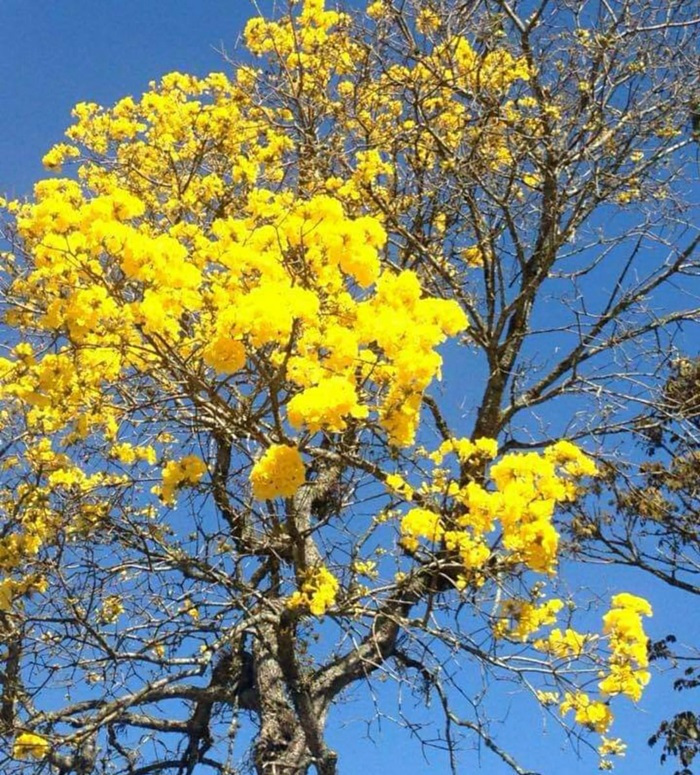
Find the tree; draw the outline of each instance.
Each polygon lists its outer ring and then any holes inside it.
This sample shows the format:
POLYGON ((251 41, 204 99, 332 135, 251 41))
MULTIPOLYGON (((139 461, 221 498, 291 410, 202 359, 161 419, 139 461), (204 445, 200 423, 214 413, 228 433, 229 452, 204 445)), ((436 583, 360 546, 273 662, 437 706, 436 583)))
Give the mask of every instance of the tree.
POLYGON ((363 19, 326 9, 322 0, 290 1, 277 20, 251 19, 244 36, 256 63, 201 79, 173 72, 138 99, 126 98, 111 108, 79 104, 66 139, 43 158, 49 169, 74 161, 77 175, 40 181, 30 202, 8 202, 3 294, 8 352, 0 367, 3 437, 0 611, 4 666, 0 714, 7 771, 158 773, 233 772, 241 759, 235 736, 251 740, 245 765, 259 773, 337 772, 337 758, 324 737, 328 716, 350 686, 372 687, 380 674, 414 684, 419 697, 437 696, 442 714, 440 739, 456 772, 460 732, 473 733, 517 772, 526 772, 490 733, 479 700, 464 700, 454 659, 516 682, 555 719, 572 719, 579 735, 594 731, 604 768, 625 745, 608 734, 615 705, 639 698, 647 679, 646 601, 625 591, 613 596, 600 634, 574 628, 575 600, 555 597, 560 542, 554 514, 571 512, 597 467, 574 441, 611 438, 630 429, 630 402, 645 400, 679 324, 698 315, 683 279, 696 270, 698 237, 681 196, 689 159, 688 98, 696 87, 698 4, 676 0, 514 3, 371 2, 363 19), (472 374, 467 418, 436 387, 443 359, 436 349, 445 341, 448 380, 472 374))

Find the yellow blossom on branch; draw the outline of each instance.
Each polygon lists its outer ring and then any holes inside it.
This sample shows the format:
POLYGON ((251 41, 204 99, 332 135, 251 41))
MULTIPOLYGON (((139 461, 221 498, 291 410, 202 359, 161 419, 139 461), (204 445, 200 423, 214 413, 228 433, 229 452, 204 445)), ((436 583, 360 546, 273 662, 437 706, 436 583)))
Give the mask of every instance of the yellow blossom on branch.
POLYGON ((48 754, 51 750, 51 745, 48 739, 41 735, 31 732, 22 732, 15 738, 12 749, 12 754, 13 758, 21 760, 33 759, 38 760, 45 759, 48 754))
POLYGON ((289 445, 272 444, 253 467, 250 474, 250 479, 254 495, 257 499, 264 500, 279 497, 292 497, 305 480, 305 467, 298 449, 289 445))
POLYGON ((291 595, 287 602, 288 607, 292 609, 306 609, 315 616, 322 616, 335 602, 339 586, 338 580, 333 575, 324 565, 307 570, 298 590, 291 595))

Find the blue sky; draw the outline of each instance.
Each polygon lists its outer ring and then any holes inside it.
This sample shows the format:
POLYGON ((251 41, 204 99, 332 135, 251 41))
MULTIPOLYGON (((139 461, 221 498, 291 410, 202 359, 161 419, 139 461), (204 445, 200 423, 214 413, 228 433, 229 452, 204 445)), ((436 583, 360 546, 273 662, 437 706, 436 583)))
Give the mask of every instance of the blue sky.
MULTIPOLYGON (((29 193, 33 182, 45 174, 39 160, 70 122, 70 110, 77 101, 91 101, 106 105, 128 94, 140 94, 150 81, 174 70, 203 74, 228 67, 217 50, 223 48, 236 57, 236 45, 246 19, 254 13, 248 0, 110 0, 3 0, 0 72, 0 194, 20 197, 29 193)), ((429 763, 422 758, 420 747, 408 741, 406 733, 387 723, 371 730, 375 744, 366 739, 366 717, 373 713, 373 706, 356 693, 332 719, 328 738, 341 754, 341 775, 400 771, 407 775, 429 772, 429 763)), ((580 762, 551 723, 544 725, 531 701, 527 706, 508 694, 508 687, 497 689, 503 697, 502 714, 507 723, 500 735, 501 743, 530 767, 545 774, 564 771, 577 775, 594 772, 596 763, 592 756, 580 762)), ((647 750, 646 739, 661 718, 692 703, 690 697, 671 693, 671 676, 657 676, 644 702, 641 714, 624 711, 621 700, 616 731, 629 742, 629 755, 615 768, 620 775, 664 770, 658 767, 658 753, 647 750)), ((600 593, 619 588, 648 593, 657 612, 652 635, 662 637, 685 617, 693 600, 652 584, 649 580, 606 568, 600 593)), ((503 775, 512 771, 484 750, 480 758, 483 773, 503 775)), ((434 754, 429 758, 434 772, 447 771, 445 760, 434 754)), ((465 762, 471 771, 475 757, 467 754, 465 762)), ((386 711, 391 716, 397 709, 387 700, 386 711)), ((465 670, 478 669, 466 664, 465 670)))
POLYGON ((0 76, 0 190, 17 195, 28 192, 33 182, 42 175, 41 156, 54 143, 60 140, 70 121, 70 110, 76 102, 91 101, 106 105, 127 94, 139 94, 147 88, 148 82, 174 70, 182 70, 198 74, 224 69, 226 65, 216 48, 233 52, 246 20, 252 15, 252 4, 244 0, 109 0, 98 2, 87 0, 29 0, 2 0, 3 31, 0 76))

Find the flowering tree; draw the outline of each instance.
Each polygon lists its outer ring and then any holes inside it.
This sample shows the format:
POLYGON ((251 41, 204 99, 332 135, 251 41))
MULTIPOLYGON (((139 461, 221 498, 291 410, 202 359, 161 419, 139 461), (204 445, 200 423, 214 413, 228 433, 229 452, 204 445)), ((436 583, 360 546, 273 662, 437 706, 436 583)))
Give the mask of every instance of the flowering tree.
POLYGON ((255 64, 200 78, 175 73, 109 108, 80 103, 66 139, 43 158, 49 169, 73 162, 76 174, 39 181, 29 202, 6 201, 8 250, 2 261, 6 356, 0 362, 2 437, 0 624, 4 663, 0 717, 5 772, 231 773, 244 766, 260 773, 337 772, 337 757, 324 736, 329 715, 347 689, 394 677, 440 699, 440 738, 455 772, 460 734, 474 734, 517 772, 525 772, 487 729, 481 702, 466 702, 452 661, 465 660, 484 673, 514 680, 556 721, 595 738, 604 768, 625 745, 610 733, 616 705, 639 699, 647 680, 646 600, 624 591, 613 596, 599 628, 576 624, 576 601, 555 591, 562 545, 554 518, 571 510, 599 469, 574 441, 626 429, 628 401, 642 398, 675 325, 696 313, 678 299, 678 279, 696 269, 697 234, 684 224, 678 183, 684 173, 688 89, 694 86, 695 2, 535 2, 524 16, 509 2, 371 2, 361 20, 325 7, 323 0, 291 1, 277 20, 251 19, 244 36, 255 64), (438 387, 443 368, 450 382, 467 375, 474 408, 465 419, 438 387), (568 415, 560 429, 538 410, 560 400, 568 415), (677 298, 661 312, 651 302, 672 283, 677 298))

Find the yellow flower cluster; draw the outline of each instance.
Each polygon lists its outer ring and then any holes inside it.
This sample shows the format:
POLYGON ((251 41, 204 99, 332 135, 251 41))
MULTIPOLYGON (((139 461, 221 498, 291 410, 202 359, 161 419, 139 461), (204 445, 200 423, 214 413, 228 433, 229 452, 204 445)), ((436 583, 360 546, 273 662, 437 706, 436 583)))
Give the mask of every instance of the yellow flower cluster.
POLYGON ((307 388, 292 398, 287 407, 289 422, 296 428, 306 427, 311 433, 323 429, 338 432, 346 429, 348 418, 362 419, 368 416, 369 412, 368 408, 360 404, 356 389, 352 383, 342 377, 332 376, 321 380, 317 384, 307 388))
POLYGON ((276 21, 269 21, 263 18, 252 18, 246 26, 244 33, 246 44, 250 52, 257 56, 274 56, 285 69, 288 77, 299 89, 304 89, 307 97, 321 100, 325 97, 330 79, 335 75, 352 72, 358 59, 359 49, 348 34, 349 15, 325 9, 325 0, 303 0, 300 12, 294 22, 288 16, 276 21))
POLYGON ((592 635, 581 633, 569 627, 563 631, 559 628, 555 628, 548 634, 547 638, 537 640, 534 644, 537 649, 561 659, 574 659, 579 658, 584 654, 586 647, 592 640, 592 635))
POLYGON ((26 595, 38 592, 45 592, 47 588, 47 580, 37 575, 31 574, 19 580, 8 578, 0 579, 0 612, 7 612, 11 610, 15 601, 26 595))
POLYGON ((352 568, 355 573, 366 577, 373 580, 378 578, 377 562, 371 560, 357 560, 353 563, 352 568))
MULTIPOLYGON (((465 572, 454 581, 456 587, 483 585, 489 575, 484 571, 488 563, 521 566, 537 573, 552 574, 557 560, 559 537, 552 520, 557 505, 574 500, 579 495, 580 479, 598 474, 594 461, 573 444, 563 440, 538 453, 509 453, 494 461, 498 452, 495 440, 450 438, 442 442, 435 452, 419 451, 434 466, 431 476, 416 489, 398 474, 385 474, 384 484, 391 497, 419 503, 404 514, 400 523, 401 544, 410 554, 422 550, 433 553, 454 552, 459 558, 465 572), (471 479, 463 483, 465 470, 471 473, 471 479), (437 495, 440 499, 440 509, 432 505, 437 495)), ((582 691, 568 691, 561 700, 558 692, 541 691, 537 694, 544 705, 558 704, 562 716, 573 711, 575 722, 601 734, 607 731, 614 719, 607 698, 622 693, 637 701, 648 678, 646 648, 647 641, 640 618, 652 612, 647 601, 625 593, 614 596, 611 609, 604 617, 604 635, 608 636, 610 654, 606 659, 600 651, 601 636, 555 627, 532 643, 533 647, 560 661, 561 668, 571 666, 584 659, 606 669, 599 684, 600 699, 582 691)), ((555 598, 543 600, 540 582, 533 589, 531 600, 515 597, 502 601, 491 630, 496 638, 525 643, 539 630, 554 626, 565 602, 555 598)), ((619 740, 600 745, 606 755, 620 752, 619 740)))
MULTIPOLYGON (((552 520, 557 505, 574 499, 578 492, 578 482, 582 477, 595 475, 596 467, 592 460, 570 442, 558 442, 541 453, 509 453, 490 466, 485 484, 470 480, 461 487, 443 466, 434 468, 431 481, 421 485, 421 492, 428 497, 438 494, 450 497, 455 505, 442 511, 447 515, 457 513, 456 517, 440 515, 425 508, 413 509, 406 514, 401 523, 402 544, 408 551, 415 551, 423 538, 434 544, 443 541, 448 549, 459 551, 467 570, 476 571, 486 563, 491 553, 485 538, 499 526, 502 544, 501 558, 515 564, 520 563, 536 573, 553 573, 557 560, 559 537, 552 520)), ((469 462, 482 467, 497 455, 497 443, 490 439, 447 439, 434 453, 427 453, 428 459, 436 466, 443 464, 447 456, 454 455, 461 464, 469 462)), ((396 474, 388 474, 384 484, 392 494, 405 497, 412 491, 396 474)))
POLYGON ((98 618, 101 623, 115 623, 124 610, 124 607, 121 596, 117 595, 108 595, 103 601, 98 614, 98 618))
POLYGON ((2 468, 6 476, 12 478, 3 482, 4 486, 0 490, 0 513, 12 515, 0 539, 0 610, 9 611, 22 597, 47 590, 47 583, 40 561, 37 570, 32 570, 41 550, 53 541, 62 527, 68 532, 75 530, 77 522, 93 511, 102 487, 118 484, 119 478, 98 473, 88 474, 74 465, 66 454, 55 452, 49 439, 41 438, 37 442, 28 436, 21 455, 5 458, 2 468), (64 498, 70 499, 70 508, 62 507, 64 498))
POLYGON ((415 551, 420 544, 418 538, 424 538, 434 545, 441 539, 445 531, 441 524, 440 516, 436 512, 421 508, 415 508, 406 513, 401 521, 402 544, 408 551, 415 551))
POLYGON ((438 13, 429 8, 423 8, 418 14, 416 18, 416 27, 418 31, 424 34, 428 34, 439 29, 441 25, 441 19, 438 13))
MULTIPOLYGON (((626 593, 620 593, 612 598, 610 610, 603 617, 603 634, 607 635, 610 652, 602 679, 597 685, 602 699, 592 698, 589 693, 579 691, 566 693, 558 709, 563 716, 573 710, 576 722, 602 734, 608 731, 613 721, 613 716, 609 706, 610 697, 625 695, 634 701, 638 701, 649 679, 647 647, 648 639, 643 630, 642 616, 652 616, 651 605, 645 599, 626 593)), ((571 629, 564 630, 553 629, 548 637, 535 641, 535 647, 556 657, 570 661, 580 659, 584 654, 587 646, 598 640, 596 635, 578 633, 571 629)), ((625 745, 619 740, 603 737, 599 750, 600 756, 624 754, 625 745)), ((609 768, 611 763, 603 761, 604 768, 609 768)))
POLYGON ((558 703, 560 699, 560 696, 558 692, 555 692, 543 690, 536 690, 535 694, 538 700, 543 706, 547 707, 558 703))
POLYGON ((594 475, 596 471, 593 461, 573 445, 566 442, 560 442, 545 450, 542 455, 532 453, 507 455, 491 467, 489 474, 496 487, 497 512, 503 531, 503 544, 514 558, 518 558, 531 569, 539 572, 552 573, 555 567, 560 537, 551 522, 557 505, 574 499, 578 493, 577 481, 580 477, 594 475))
POLYGON ((107 422, 103 385, 130 368, 151 372, 162 357, 157 341, 165 341, 185 356, 198 352, 204 363, 224 375, 244 369, 248 355, 271 345, 277 349, 268 355, 274 367, 286 363, 286 376, 300 389, 286 407, 291 424, 311 430, 344 430, 348 418, 363 419, 371 413, 368 404, 380 397, 379 418, 394 444, 410 444, 414 437, 422 393, 439 371, 441 360, 433 348, 466 326, 466 318, 455 302, 424 298, 417 278, 411 271, 379 273, 379 252, 387 238, 382 226, 372 217, 347 218, 340 203, 325 195, 302 201, 287 193, 251 191, 247 199, 248 217, 215 220, 208 235, 193 224, 170 227, 165 234, 151 234, 134 222, 143 212, 145 203, 120 189, 86 200, 75 183, 57 180, 57 185, 40 188, 38 204, 21 206, 17 228, 35 254, 34 270, 15 282, 14 292, 45 305, 46 313, 22 322, 66 333, 75 347, 83 345, 76 365, 72 346, 31 365, 7 362, 8 379, 5 392, 36 404, 32 422, 50 432, 81 415, 85 432, 107 422), (131 301, 125 301, 111 281, 115 264, 132 285, 131 301), (365 363, 365 396, 358 393, 357 366, 365 363), (376 282, 376 290, 358 299, 351 284, 367 288, 376 282))
POLYGON ((442 361, 435 348, 447 338, 465 329, 467 325, 466 317, 456 302, 423 298, 417 276, 411 270, 396 274, 384 273, 378 282, 376 296, 359 307, 357 319, 358 330, 365 341, 374 342, 380 347, 388 362, 382 373, 389 386, 380 414, 381 423, 387 431, 391 442, 398 446, 410 445, 415 437, 423 391, 439 373, 442 361))
POLYGON ((125 465, 131 465, 140 461, 146 462, 151 465, 155 465, 157 457, 155 450, 152 446, 142 446, 134 445, 128 442, 115 443, 111 448, 111 455, 125 465))
POLYGON ((473 441, 466 438, 452 438, 443 441, 436 451, 428 455, 429 459, 434 463, 438 465, 442 463, 445 457, 450 454, 455 454, 460 462, 464 462, 475 459, 484 460, 490 460, 495 458, 498 452, 498 445, 496 440, 487 438, 480 438, 473 441))
POLYGON ((575 722, 601 734, 606 732, 612 724, 614 717, 608 705, 604 702, 591 699, 586 692, 567 692, 560 706, 560 711, 563 717, 569 712, 574 711, 575 722))
POLYGON ((389 14, 390 8, 388 0, 372 0, 367 6, 365 12, 368 17, 375 20, 379 20, 389 14))
POLYGON ((81 349, 75 352, 66 347, 37 359, 30 345, 22 343, 14 348, 13 359, 0 359, 0 399, 11 412, 26 413, 28 428, 35 433, 52 435, 67 427, 73 431, 67 440, 84 438, 91 427, 100 426, 110 434, 115 429, 114 418, 102 389, 104 383, 118 374, 119 355, 105 348, 81 349))
POLYGON ((338 581, 326 567, 322 565, 306 571, 300 585, 299 589, 290 596, 287 602, 288 607, 294 609, 304 609, 316 616, 321 616, 334 605, 339 587, 338 581))
MULTIPOLYGON (((542 131, 541 113, 528 103, 521 109, 521 94, 517 101, 507 98, 512 86, 530 80, 530 71, 524 57, 513 56, 506 48, 494 47, 485 55, 477 51, 465 36, 449 34, 438 13, 428 8, 416 8, 415 27, 434 42, 425 51, 411 54, 412 65, 373 60, 368 47, 350 33, 349 16, 326 9, 322 0, 302 0, 291 14, 273 22, 260 17, 249 21, 245 33, 246 45, 255 56, 265 58, 267 69, 290 85, 301 116, 310 110, 322 128, 324 119, 333 124, 333 146, 343 151, 342 178, 335 167, 325 164, 323 154, 299 157, 300 183, 309 192, 327 191, 353 210, 403 214, 420 205, 418 196, 397 196, 393 185, 403 164, 419 173, 449 168, 448 154, 459 154, 468 148, 469 166, 478 176, 496 170, 513 161, 513 149, 542 131), (480 99, 465 101, 465 95, 487 96, 482 106, 480 99), (412 104, 421 105, 417 121, 412 104)), ((390 0, 369 1, 365 13, 380 26, 397 22, 390 0)), ((446 214, 437 208, 432 218, 437 237, 444 233, 446 214)), ((254 81, 256 75, 246 72, 246 79, 254 81)), ((280 118, 290 123, 291 114, 280 118)))
MULTIPOLYGON (((35 581, 13 577, 64 529, 76 536, 94 528, 111 510, 104 488, 110 485, 131 486, 168 453, 160 444, 138 443, 134 407, 139 401, 173 394, 174 385, 223 385, 232 375, 279 407, 278 422, 306 432, 345 430, 349 424, 373 424, 396 446, 414 442, 424 390, 439 374, 441 359, 436 349, 468 324, 457 303, 427 297, 415 272, 381 267, 387 244, 386 222, 365 196, 366 187, 386 185, 396 171, 385 146, 373 142, 353 143, 348 165, 334 167, 330 176, 304 166, 291 109, 255 103, 256 68, 242 67, 232 78, 217 72, 203 78, 177 73, 166 75, 139 98, 126 97, 109 108, 86 102, 76 106, 66 140, 49 151, 44 162, 52 170, 75 160, 76 175, 39 181, 29 202, 1 202, 14 221, 19 251, 1 259, 13 305, 5 316, 20 342, 0 364, 0 411, 22 420, 30 448, 19 466, 38 474, 33 496, 22 492, 25 516, 0 544, 4 606, 36 588, 35 581), (87 440, 94 452, 89 470, 49 449, 43 462, 29 459, 49 437, 60 449, 87 440), (81 502, 62 523, 50 499, 69 496, 81 502), (101 474, 117 461, 121 477, 101 474), (34 348, 26 341, 28 331, 40 345, 34 348), (298 179, 288 177, 289 168, 298 168, 298 179)), ((351 36, 347 16, 326 9, 322 0, 304 0, 289 20, 252 20, 245 33, 252 53, 283 61, 301 96, 333 115, 348 138, 374 115, 378 89, 358 91, 358 115, 345 112, 340 83, 352 84, 363 49, 351 36)), ((178 489, 199 482, 206 469, 196 454, 165 463, 155 493, 172 506, 178 489)), ((480 564, 485 544, 447 529, 445 539, 469 566, 480 564)), ((304 479, 292 465, 280 492, 287 494, 304 479)), ((264 455, 252 480, 262 473, 264 455)))
POLYGON ((613 596, 611 609, 603 618, 603 632, 608 636, 611 653, 609 660, 609 672, 599 683, 599 689, 603 694, 612 696, 622 693, 634 701, 640 700, 644 688, 650 679, 650 674, 647 668, 649 663, 647 650, 648 638, 644 632, 641 616, 652 616, 651 605, 644 599, 624 592, 613 596))
POLYGON ((494 634, 498 637, 508 637, 515 640, 526 641, 530 635, 542 627, 553 624, 559 611, 563 608, 564 604, 560 599, 551 599, 538 606, 526 600, 518 599, 511 599, 502 603, 499 618, 494 629, 494 634))
POLYGON ((398 495, 405 501, 410 502, 413 498, 414 494, 414 490, 402 476, 391 473, 386 476, 385 481, 386 488, 392 493, 398 495))
POLYGON ((48 739, 38 734, 31 732, 22 732, 15 738, 12 750, 12 758, 20 760, 36 759, 40 760, 45 758, 51 750, 51 745, 48 739))
POLYGON ((627 746, 620 738, 609 738, 602 736, 600 745, 598 748, 598 753, 602 756, 607 756, 611 755, 615 756, 624 756, 627 746))
POLYGON ((471 246, 463 249, 460 253, 460 257, 468 267, 474 268, 483 266, 484 262, 484 254, 482 250, 479 246, 471 246))
POLYGON ((258 499, 263 500, 279 497, 287 498, 292 497, 305 480, 305 467, 298 449, 289 445, 273 444, 265 452, 252 468, 250 475, 250 479, 254 496, 258 499))
POLYGON ((189 455, 177 460, 171 460, 164 467, 162 471, 162 486, 153 488, 153 492, 159 496, 166 505, 174 505, 176 492, 185 486, 198 484, 206 472, 207 468, 203 460, 195 455, 189 455))
POLYGON ((492 550, 483 538, 474 536, 469 532, 458 530, 449 530, 444 533, 445 547, 450 551, 454 551, 458 553, 464 567, 470 577, 480 581, 481 577, 475 572, 482 569, 492 554, 492 550))

